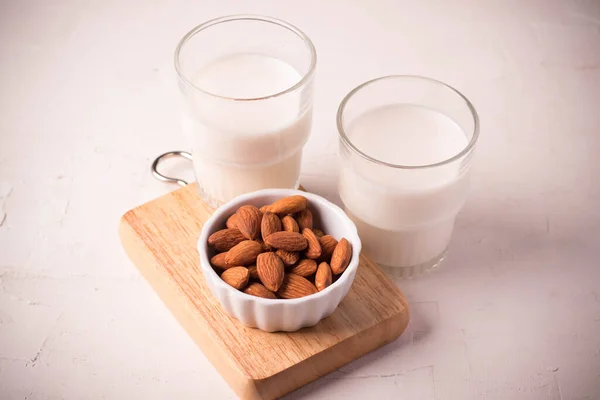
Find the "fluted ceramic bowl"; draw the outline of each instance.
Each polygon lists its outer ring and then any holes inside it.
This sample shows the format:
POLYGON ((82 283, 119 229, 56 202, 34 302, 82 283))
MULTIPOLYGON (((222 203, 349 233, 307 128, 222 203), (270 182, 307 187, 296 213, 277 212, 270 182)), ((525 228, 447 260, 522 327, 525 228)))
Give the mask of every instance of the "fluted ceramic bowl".
POLYGON ((284 189, 265 189, 236 197, 216 210, 212 217, 204 225, 198 243, 201 267, 207 283, 211 291, 228 314, 246 325, 270 332, 279 331, 295 331, 304 327, 312 326, 333 313, 350 289, 358 267, 361 244, 355 225, 340 207, 317 195, 296 190, 284 189), (209 261, 214 252, 207 244, 208 237, 213 233, 225 227, 226 219, 242 205, 250 204, 259 207, 272 203, 281 198, 293 195, 301 195, 306 197, 315 222, 315 226, 338 240, 344 237, 352 244, 352 257, 348 267, 337 280, 327 288, 315 294, 297 299, 267 299, 246 294, 233 288, 224 282, 213 269, 209 261))

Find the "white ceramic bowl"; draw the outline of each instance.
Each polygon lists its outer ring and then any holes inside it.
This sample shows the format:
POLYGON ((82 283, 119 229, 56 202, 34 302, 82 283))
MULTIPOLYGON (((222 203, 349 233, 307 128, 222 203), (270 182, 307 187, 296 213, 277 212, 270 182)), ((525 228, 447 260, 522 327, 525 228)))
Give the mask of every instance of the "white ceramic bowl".
POLYGON ((317 324, 320 320, 332 314, 348 292, 354 279, 359 262, 361 243, 354 224, 341 208, 317 195, 296 190, 286 189, 266 189, 239 196, 217 209, 211 218, 204 224, 198 244, 201 266, 207 284, 226 312, 246 325, 270 332, 279 331, 294 331, 317 324), (266 299, 246 294, 233 288, 224 282, 211 267, 209 260, 214 253, 207 245, 207 239, 213 233, 224 228, 226 219, 242 205, 250 204, 260 207, 273 202, 281 198, 298 194, 305 196, 308 200, 315 224, 328 234, 339 240, 344 237, 351 243, 353 251, 352 258, 348 267, 338 280, 322 291, 312 295, 297 299, 266 299))

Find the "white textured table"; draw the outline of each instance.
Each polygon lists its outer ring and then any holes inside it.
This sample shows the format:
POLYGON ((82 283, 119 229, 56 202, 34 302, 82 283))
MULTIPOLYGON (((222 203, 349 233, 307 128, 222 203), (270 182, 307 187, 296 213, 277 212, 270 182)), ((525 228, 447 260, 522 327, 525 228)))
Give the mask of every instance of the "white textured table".
POLYGON ((442 271, 410 281, 398 281, 412 305, 412 323, 401 339, 288 396, 292 399, 600 399, 600 3, 596 1, 312 1, 74 1, 8 1, 0 1, 0 399, 227 399, 236 398, 121 251, 117 235, 118 218, 126 210, 173 188, 152 179, 148 166, 154 156, 166 150, 187 148, 178 126, 172 56, 177 40, 192 26, 218 15, 246 12, 274 15, 296 24, 312 37, 319 54, 313 133, 305 152, 302 183, 310 190, 336 200, 337 143, 334 116, 339 102, 350 89, 369 78, 395 73, 423 74, 443 80, 463 91, 477 107, 482 123, 470 200, 460 216, 449 257, 442 271))

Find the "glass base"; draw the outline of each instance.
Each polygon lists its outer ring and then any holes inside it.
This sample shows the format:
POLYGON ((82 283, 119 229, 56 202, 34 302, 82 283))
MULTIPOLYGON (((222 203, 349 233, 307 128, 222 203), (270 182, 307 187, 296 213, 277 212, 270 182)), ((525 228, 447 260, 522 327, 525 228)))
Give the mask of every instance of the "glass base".
POLYGON ((197 188, 198 186, 198 191, 203 202, 207 205, 214 209, 216 209, 220 206, 224 204, 224 203, 208 195, 198 183, 197 188))
MULTIPOLYGON (((205 204, 215 209, 224 204, 222 201, 218 200, 213 197, 208 195, 203 189, 200 184, 197 184, 199 194, 205 204)), ((299 178, 292 189, 298 190, 300 187, 300 183, 299 178)), ((265 189, 267 188, 258 188, 255 190, 265 189)))
POLYGON ((447 248, 441 255, 427 262, 418 265, 412 266, 403 267, 393 266, 389 266, 378 263, 381 269, 385 271, 389 275, 396 278, 406 279, 410 279, 414 277, 418 276, 431 271, 438 268, 443 262, 447 254, 447 248))

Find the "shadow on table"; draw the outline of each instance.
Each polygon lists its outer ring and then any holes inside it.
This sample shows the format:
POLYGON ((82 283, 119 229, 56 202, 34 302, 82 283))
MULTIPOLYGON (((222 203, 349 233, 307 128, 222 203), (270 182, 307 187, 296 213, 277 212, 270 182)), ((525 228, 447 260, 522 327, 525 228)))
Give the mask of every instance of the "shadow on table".
POLYGON ((395 364, 395 360, 402 351, 425 341, 438 321, 439 317, 437 302, 415 302, 411 307, 411 318, 409 324, 403 334, 396 340, 354 361, 287 395, 282 398, 286 400, 301 399, 310 399, 318 395, 328 398, 334 390, 339 396, 340 387, 336 387, 339 382, 350 379, 384 378, 392 376, 399 376, 411 371, 401 371, 391 374, 378 374, 373 371, 374 365, 383 363, 386 370, 390 368, 390 364, 395 364))

